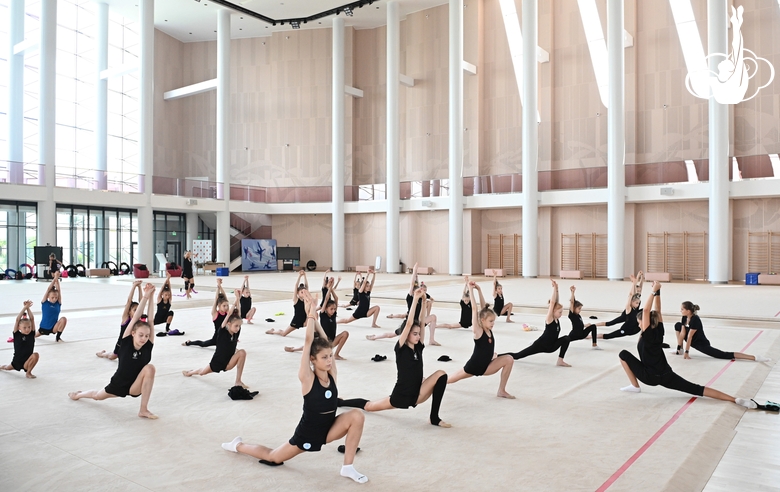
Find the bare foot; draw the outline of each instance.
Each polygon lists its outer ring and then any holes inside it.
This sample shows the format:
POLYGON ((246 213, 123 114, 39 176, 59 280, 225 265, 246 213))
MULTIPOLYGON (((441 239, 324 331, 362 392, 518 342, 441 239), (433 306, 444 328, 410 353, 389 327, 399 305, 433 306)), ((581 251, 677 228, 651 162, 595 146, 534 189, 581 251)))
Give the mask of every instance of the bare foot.
POLYGON ((272 329, 270 329, 265 332, 265 333, 271 335, 276 334, 276 330, 272 329))
POLYGON ((571 365, 567 363, 562 359, 559 358, 556 364, 557 366, 566 367, 571 367, 571 365))
POLYGON ((338 360, 343 360, 341 361, 347 360, 347 359, 339 355, 335 355, 335 359, 338 360))
POLYGON ((241 381, 237 381, 239 382, 236 382, 235 386, 240 386, 246 389, 250 388, 249 387, 241 381))
POLYGON ((514 321, 509 319, 507 319, 506 322, 509 323, 514 323, 514 321))
POLYGON ((451 428, 452 426, 452 425, 443 421, 440 421, 438 425, 439 427, 446 428, 451 428))
POLYGON ((510 394, 505 391, 501 392, 499 392, 497 393, 497 397, 501 398, 512 399, 516 399, 516 397, 510 394))
POLYGON ((145 411, 139 411, 138 416, 142 418, 146 418, 152 420, 159 419, 157 418, 159 417, 154 414, 147 410, 145 411))
POLYGON ((189 346, 190 342, 190 340, 188 340, 184 342, 183 341, 182 346, 189 346))
POLYGON ((78 397, 81 392, 82 391, 74 391, 76 392, 72 392, 68 393, 68 397, 73 400, 76 401, 80 398, 78 397))
POLYGON ((56 340, 57 343, 64 342, 66 342, 61 338, 56 340))
POLYGON ((182 373, 184 376, 189 377, 192 375, 191 372, 192 371, 183 370, 182 373))
POLYGON ((429 344, 429 345, 436 346, 441 346, 441 344, 435 341, 431 341, 429 344))
POLYGON ((366 339, 369 340, 374 340, 376 339, 376 335, 366 335, 366 339))
POLYGON ((38 377, 30 373, 27 373, 26 376, 27 378, 32 379, 34 379, 38 377))
POLYGON ((287 352, 294 352, 294 347, 289 346, 285 346, 284 349, 287 352))
POLYGON ((392 319, 393 317, 393 315, 392 314, 388 314, 386 317, 389 319, 392 319))
POLYGON ((374 323, 371 327, 374 328, 381 328, 380 326, 374 323))

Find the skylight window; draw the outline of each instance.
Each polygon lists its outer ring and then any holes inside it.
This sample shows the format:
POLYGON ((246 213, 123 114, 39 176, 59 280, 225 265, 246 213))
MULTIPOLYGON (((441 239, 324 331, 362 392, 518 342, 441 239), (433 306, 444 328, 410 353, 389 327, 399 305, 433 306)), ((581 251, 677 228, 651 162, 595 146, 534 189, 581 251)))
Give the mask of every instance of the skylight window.
MULTIPOLYGON (((606 41, 595 0, 578 0, 579 9, 587 41, 601 101, 604 106, 608 108, 608 61, 606 41)), ((673 2, 678 0, 669 0, 673 2)))

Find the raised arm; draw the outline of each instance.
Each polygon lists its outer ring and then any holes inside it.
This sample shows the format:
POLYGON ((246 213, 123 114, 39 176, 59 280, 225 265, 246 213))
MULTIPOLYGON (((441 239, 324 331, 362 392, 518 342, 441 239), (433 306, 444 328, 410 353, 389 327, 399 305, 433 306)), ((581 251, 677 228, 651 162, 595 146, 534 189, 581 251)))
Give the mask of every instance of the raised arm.
POLYGON ((418 275, 418 263, 415 263, 413 268, 411 280, 410 282, 409 295, 413 295, 414 294, 415 286, 416 281, 417 283, 418 275))
MULTIPOLYGON (((642 318, 640 324, 640 329, 643 331, 649 327, 650 323, 650 316, 651 308, 655 306, 655 301, 658 301, 658 305, 660 308, 660 296, 656 294, 660 289, 660 283, 654 281, 653 286, 653 290, 651 294, 651 302, 647 303, 647 305, 642 314, 642 318)), ((659 316, 660 316, 660 311, 658 312, 659 316)))
POLYGON ((633 297, 636 293, 636 284, 637 280, 635 276, 631 274, 630 278, 631 282, 631 286, 629 290, 628 296, 625 307, 625 312, 628 313, 631 311, 631 304, 633 297))
POLYGON ((462 294, 462 300, 465 302, 466 299, 473 299, 470 295, 470 290, 471 292, 470 286, 469 277, 465 275, 465 279, 464 288, 462 294), (469 294, 469 297, 467 297, 467 294, 469 294))
POLYGON ((300 273, 303 278, 303 282, 304 286, 308 291, 309 288, 308 281, 305 270, 301 269, 299 273, 300 273))
POLYGON ((493 298, 495 299, 497 296, 497 284, 498 286, 497 277, 497 272, 494 268, 493 273, 493 298))
POLYGON ((369 291, 373 292, 373 290, 376 278, 376 271, 372 271, 372 277, 369 291))
POLYGON ((335 292, 337 289, 340 283, 341 279, 341 277, 337 277, 335 284, 333 285, 332 290, 334 293, 335 295, 335 292))
POLYGON ((472 328, 474 335, 475 339, 482 335, 482 328, 479 322, 479 314, 481 307, 478 303, 474 296, 474 289, 476 286, 476 282, 469 282, 466 284, 466 288, 472 301, 472 328))
MULTIPOLYGON (((171 277, 170 273, 166 270, 166 280, 161 288, 158 293, 157 298, 157 303, 163 302, 162 301, 162 295, 163 293, 166 289, 170 291, 171 290, 170 285, 170 281, 171 277)), ((140 290, 140 281, 139 283, 139 297, 141 293, 140 290)))
POLYGON ((636 285, 636 293, 641 295, 643 289, 643 285, 645 280, 644 275, 644 273, 640 270, 637 277, 638 282, 636 285))
MULTIPOLYGON (((146 305, 146 316, 147 320, 153 320, 154 318, 154 305, 151 301, 154 295, 155 288, 152 283, 152 288, 151 293, 146 305)), ((153 323, 150 321, 150 326, 152 326, 152 335, 154 335, 153 330, 153 323)), ((141 308, 140 303, 138 307, 137 311, 141 309, 141 308)), ((141 299, 139 297, 139 304, 141 299)), ((153 336, 149 338, 155 338, 153 336)), ((140 286, 139 289, 140 291, 140 286)))
POLYGON ((134 295, 137 290, 138 294, 139 301, 142 296, 141 289, 142 280, 137 280, 133 282, 126 303, 122 316, 122 324, 126 320, 128 316, 131 303, 134 302, 134 295))
POLYGON ((302 384, 302 392, 307 393, 313 382, 314 374, 310 366, 310 358, 311 346, 314 339, 314 332, 316 328, 316 312, 317 306, 310 294, 306 291, 303 295, 303 302, 305 302, 307 315, 305 336, 298 376, 302 384))
POLYGON ((298 274, 293 291, 292 300, 293 304, 297 303, 298 301, 298 288, 300 284, 301 277, 303 273, 302 271, 299 271, 298 274))
POLYGON ((571 293, 570 300, 569 310, 572 312, 574 311, 575 295, 576 288, 573 284, 570 288, 571 293))
POLYGON ((49 294, 52 290, 56 288, 57 284, 57 280, 59 273, 55 272, 52 280, 46 290, 41 301, 42 305, 48 298, 49 294))
POLYGON ((221 326, 222 328, 226 327, 230 318, 233 313, 239 310, 238 303, 240 297, 240 293, 241 292, 237 291, 236 303, 230 304, 228 311, 222 322, 221 326))
POLYGON ((553 280, 551 280, 552 288, 552 292, 549 303, 547 316, 546 317, 546 323, 549 324, 553 322, 554 318, 555 305, 558 301, 558 287, 557 283, 553 280))
MULTIPOLYGON (((13 332, 17 332, 19 329, 19 324, 23 317, 25 313, 27 313, 32 323, 32 317, 30 307, 33 303, 30 301, 25 301, 21 310, 16 318, 14 325, 13 332)), ((34 331, 34 325, 33 328, 34 331)))
MULTIPOLYGON (((402 332, 399 336, 399 340, 398 342, 399 346, 403 346, 406 342, 409 334, 414 323, 414 318, 413 314, 416 310, 417 306, 423 296, 422 289, 418 289, 414 291, 414 295, 412 303, 410 310, 410 314, 407 318, 402 332)), ((421 340, 423 339, 421 335, 421 340)))
POLYGON ((330 269, 327 269, 323 278, 322 287, 323 288, 327 288, 328 286, 329 279, 328 274, 330 271, 330 269))
POLYGON ((359 289, 360 294, 361 293, 365 292, 368 282, 368 278, 369 274, 367 273, 365 277, 363 277, 363 280, 359 289))
POLYGON ((474 284, 474 289, 476 289, 479 296, 479 309, 483 309, 486 304, 486 302, 482 291, 480 286, 475 281, 474 284))
POLYGON ((661 307, 661 297, 660 293, 661 285, 659 281, 653 281, 653 291, 655 299, 654 300, 654 308, 657 312, 658 322, 661 323, 663 322, 663 319, 661 307))
MULTIPOLYGON (((151 283, 147 283, 144 288, 142 297, 132 319, 126 328, 123 334, 123 338, 130 336, 134 325, 139 321, 150 298, 153 294, 155 289, 151 283)), ((150 336, 149 340, 154 344, 154 337, 150 336)))
POLYGON ((247 275, 248 276, 244 276, 244 280, 242 284, 242 290, 247 289, 245 290, 250 291, 250 295, 251 297, 251 293, 249 283, 249 276, 247 275))
POLYGON ((333 300, 337 305, 338 303, 338 297, 336 293, 335 286, 332 285, 331 284, 324 300, 323 306, 325 306, 327 303, 329 299, 334 299, 333 300))
POLYGON ((34 318, 34 314, 32 309, 33 301, 29 300, 25 302, 26 311, 27 309, 28 318, 30 321, 33 333, 34 331, 35 333, 36 327, 34 318))
POLYGON ((211 311, 212 319, 216 318, 218 305, 219 304, 220 294, 222 289, 221 285, 222 279, 218 277, 217 282, 217 287, 214 300, 211 311))

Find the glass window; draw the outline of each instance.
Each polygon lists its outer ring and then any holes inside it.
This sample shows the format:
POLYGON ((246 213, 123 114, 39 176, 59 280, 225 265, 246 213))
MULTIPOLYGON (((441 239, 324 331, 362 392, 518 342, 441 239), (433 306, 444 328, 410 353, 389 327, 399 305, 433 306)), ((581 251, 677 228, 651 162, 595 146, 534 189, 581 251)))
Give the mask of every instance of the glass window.
POLYGON ((130 239, 136 235, 136 215, 134 211, 95 207, 85 208, 60 205, 57 210, 57 244, 63 247, 63 259, 66 264, 81 264, 88 268, 101 268, 104 262, 113 261, 119 268, 123 262, 132 267, 135 246, 130 239))
POLYGON ((10 269, 18 270, 21 264, 34 265, 34 250, 37 238, 37 212, 36 205, 16 202, 0 202, 0 270, 10 269))

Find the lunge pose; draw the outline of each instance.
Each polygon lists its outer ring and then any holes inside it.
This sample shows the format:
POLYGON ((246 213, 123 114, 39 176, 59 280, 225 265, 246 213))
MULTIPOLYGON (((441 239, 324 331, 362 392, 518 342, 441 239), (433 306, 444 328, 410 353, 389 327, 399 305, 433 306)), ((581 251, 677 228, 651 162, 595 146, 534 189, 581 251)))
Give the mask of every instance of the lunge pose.
POLYGON ((53 279, 46 291, 41 302, 42 315, 38 330, 35 337, 43 335, 47 336, 53 333, 56 335, 56 342, 62 342, 61 336, 67 324, 67 318, 63 317, 59 318, 62 302, 62 297, 60 281, 60 274, 58 271, 53 273, 53 279))
POLYGON ((124 397, 128 395, 135 397, 141 396, 140 409, 137 416, 150 419, 157 419, 157 416, 149 411, 148 404, 154 381, 155 367, 150 363, 154 340, 152 333, 152 328, 147 321, 140 321, 141 315, 145 307, 151 312, 151 304, 150 300, 154 293, 154 286, 148 282, 144 288, 143 295, 132 319, 126 328, 119 355, 118 367, 109 384, 102 390, 78 391, 69 393, 68 396, 73 400, 78 400, 84 398, 99 400, 116 397, 124 397))
POLYGON ((242 285, 240 301, 240 314, 242 319, 246 319, 247 324, 253 324, 252 320, 256 312, 256 308, 252 307, 252 299, 249 284, 249 277, 244 275, 244 281, 242 285))
POLYGON ((299 270, 293 293, 294 315, 288 327, 283 330, 268 329, 265 334, 275 334, 285 337, 293 331, 305 326, 306 320, 306 308, 304 300, 304 296, 308 293, 308 282, 304 270, 299 270))
POLYGON ((328 295, 328 291, 331 290, 335 293, 340 283, 341 277, 339 277, 336 281, 335 277, 328 277, 328 273, 330 273, 330 269, 326 270, 321 289, 322 297, 319 306, 318 310, 322 310, 323 307, 330 298, 328 295))
MULTIPOLYGON (((473 311, 471 302, 472 302, 469 278, 470 277, 464 276, 465 281, 464 288, 460 302, 461 314, 459 323, 447 324, 438 324, 437 327, 450 329, 455 328, 468 328, 472 327, 473 319, 472 315, 473 311)), ((477 286, 478 291, 481 293, 481 289, 477 286)), ((484 298, 482 304, 484 307, 484 298)))
POLYGON ((170 283, 171 277, 168 272, 166 280, 157 296, 157 306, 154 318, 154 326, 165 323, 165 331, 158 332, 156 336, 160 337, 168 335, 183 335, 186 333, 175 329, 170 331, 170 325, 171 325, 174 313, 171 309, 171 305, 172 293, 170 283))
POLYGON ((122 314, 119 335, 113 351, 109 352, 105 350, 96 353, 97 357, 113 360, 117 359, 126 328, 133 318, 139 302, 134 301, 134 295, 137 290, 138 296, 138 301, 140 301, 142 296, 141 288, 142 280, 137 280, 133 282, 122 314))
POLYGON ((600 349, 597 344, 597 326, 594 324, 589 324, 585 326, 581 316, 581 312, 583 305, 580 301, 576 300, 575 295, 576 288, 573 284, 570 288, 571 293, 568 317, 572 325, 572 329, 568 336, 571 342, 584 339, 590 337, 592 341, 592 349, 600 349))
POLYGON ((498 317, 506 314, 506 322, 510 323, 514 322, 511 319, 513 304, 511 303, 504 304, 503 287, 497 280, 497 274, 496 270, 493 270, 493 288, 494 304, 493 309, 498 317))
POLYGON ((558 359, 556 365, 564 367, 570 367, 570 365, 564 361, 564 357, 570 342, 569 336, 557 337, 560 333, 560 318, 563 310, 562 306, 558 301, 559 297, 558 292, 558 284, 552 279, 552 293, 549 303, 548 311, 545 322, 545 329, 541 336, 530 346, 519 352, 509 354, 516 360, 524 358, 528 356, 540 353, 552 353, 559 349, 558 359))
POLYGON ((660 283, 654 282, 652 288, 651 300, 643 311, 639 326, 641 334, 637 347, 640 358, 638 359, 627 350, 622 350, 619 355, 622 365, 631 384, 620 389, 622 391, 636 393, 641 392, 638 381, 650 386, 660 385, 664 387, 698 396, 702 396, 732 402, 747 408, 757 408, 757 404, 751 399, 736 398, 717 390, 690 382, 673 372, 666 359, 662 346, 664 330, 661 308, 660 283))
POLYGON ((639 312, 639 307, 641 303, 641 292, 644 279, 643 273, 639 271, 639 283, 637 283, 637 278, 632 275, 630 278, 632 283, 629 292, 625 308, 621 314, 616 318, 610 321, 597 323, 597 326, 612 326, 619 323, 623 323, 620 328, 610 333, 598 335, 598 338, 610 339, 634 335, 640 332, 637 315, 639 312))
POLYGON ((182 277, 184 281, 185 294, 187 299, 191 299, 191 293, 193 292, 195 284, 194 280, 193 265, 192 259, 193 255, 192 251, 186 251, 183 258, 182 267, 182 277))
MULTIPOLYGON (((400 333, 403 329, 405 325, 405 321, 409 314, 414 293, 420 286, 418 279, 418 265, 416 262, 412 270, 412 277, 411 277, 409 290, 406 297, 407 309, 406 313, 390 314, 386 315, 388 319, 404 319, 397 331, 400 333)), ((384 336, 379 338, 385 338, 384 336)))
POLYGON ((208 340, 187 340, 181 345, 188 346, 194 346, 207 347, 216 345, 219 333, 231 307, 227 295, 222 287, 222 278, 216 278, 217 285, 214 302, 212 307, 211 314, 213 322, 214 330, 212 338, 208 340))
POLYGON ((32 379, 37 377, 31 373, 33 369, 39 361, 39 354, 34 352, 35 336, 35 324, 32 309, 33 302, 29 300, 24 302, 23 308, 18 315, 15 321, 13 332, 14 352, 11 364, 0 366, 0 370, 13 370, 17 371, 24 370, 27 378, 32 379))
MULTIPOLYGON (((424 295, 413 311, 412 308, 413 296, 407 295, 406 299, 408 308, 407 314, 399 328, 391 332, 386 332, 379 335, 366 335, 367 340, 376 340, 388 338, 394 338, 402 333, 406 325, 406 321, 412 312, 413 319, 423 327, 429 327, 429 345, 436 346, 441 346, 434 338, 434 332, 437 326, 437 316, 431 313, 432 307, 434 300, 427 292, 427 286, 423 283, 417 288, 421 289, 424 295)), ((411 290, 412 294, 418 289, 411 290)), ((390 315, 394 317, 398 315, 390 315)))
POLYGON ((516 398, 506 391, 506 385, 513 367, 513 359, 508 355, 495 356, 495 339, 492 332, 496 318, 495 313, 485 301, 480 287, 472 281, 468 285, 470 299, 474 299, 474 288, 479 293, 479 303, 473 312, 472 317, 474 348, 471 357, 464 367, 448 377, 448 384, 473 376, 491 375, 501 370, 500 381, 497 396, 504 398, 513 399, 516 398))
MULTIPOLYGON (((337 360, 347 360, 339 355, 341 350, 349 337, 349 331, 343 331, 337 335, 337 316, 338 296, 336 295, 335 288, 341 278, 339 277, 335 284, 332 276, 328 283, 328 288, 325 292, 324 308, 320 310, 319 315, 320 325, 327 338, 336 349, 333 357, 337 360)), ((285 347, 285 351, 290 352, 295 352, 302 351, 304 347, 302 346, 297 348, 291 347, 285 347)), ((317 331, 314 336, 319 336, 317 331)))
POLYGON ((357 271, 353 280, 353 295, 349 302, 343 304, 337 307, 342 307, 346 308, 351 309, 351 306, 357 306, 359 302, 359 289, 363 282, 363 279, 358 271, 357 271))
POLYGON ((376 273, 373 269, 369 269, 369 271, 362 283, 359 290, 359 301, 358 306, 350 317, 338 320, 338 324, 343 324, 350 323, 358 319, 373 316, 372 323, 372 328, 381 328, 376 322, 380 312, 380 307, 376 306, 370 307, 370 298, 376 278, 376 273), (369 283, 369 276, 372 277, 369 283))
POLYGON ((242 318, 237 310, 241 295, 237 293, 235 304, 229 307, 227 314, 223 320, 218 332, 215 352, 209 364, 201 369, 182 371, 183 375, 189 377, 195 375, 205 376, 210 373, 226 372, 236 368, 235 386, 245 386, 242 380, 243 369, 246 359, 246 351, 242 349, 236 350, 239 339, 242 323, 242 318))
MULTIPOLYGON (((397 381, 390 396, 378 400, 370 401, 363 399, 357 399, 343 400, 339 405, 359 407, 369 412, 387 410, 395 408, 403 409, 412 408, 426 401, 429 397, 433 396, 430 414, 430 423, 435 426, 446 427, 452 427, 447 423, 442 421, 439 417, 439 411, 444 392, 447 384, 447 374, 440 369, 425 379, 423 370, 424 326, 410 315, 395 347, 397 372, 397 381)), ((423 289, 417 289, 414 294, 412 306, 416 307, 425 296, 423 289)))
POLYGON ((738 352, 724 352, 712 346, 704 333, 703 326, 700 318, 697 313, 700 307, 689 301, 686 301, 681 304, 682 321, 675 324, 675 328, 678 343, 676 353, 678 355, 682 353, 683 344, 685 344, 684 359, 690 359, 689 352, 690 348, 692 347, 708 356, 719 359, 734 360, 738 359, 762 362, 769 362, 771 359, 761 356, 755 356, 738 352))
POLYGON ((248 455, 258 459, 261 463, 273 466, 279 465, 306 451, 320 451, 323 445, 346 436, 344 461, 340 474, 359 483, 366 483, 369 479, 354 469, 353 463, 362 433, 365 418, 362 412, 353 410, 336 415, 338 402, 337 371, 330 344, 325 337, 314 338, 317 305, 308 292, 304 291, 307 315, 304 348, 298 373, 304 401, 303 415, 291 439, 274 449, 263 446, 242 443, 242 437, 237 437, 231 442, 222 444, 223 449, 248 455))

